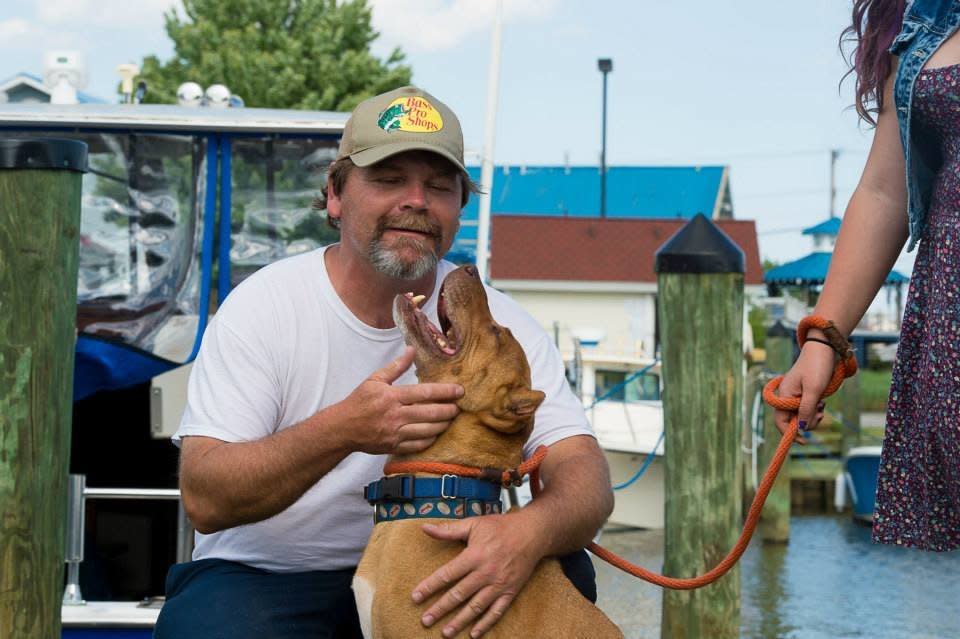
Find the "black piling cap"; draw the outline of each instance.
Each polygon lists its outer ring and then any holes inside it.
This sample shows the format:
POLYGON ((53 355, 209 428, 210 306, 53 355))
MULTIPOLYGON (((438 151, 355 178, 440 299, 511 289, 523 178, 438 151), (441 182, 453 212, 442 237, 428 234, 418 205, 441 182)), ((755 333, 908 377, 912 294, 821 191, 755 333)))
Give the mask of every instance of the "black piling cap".
POLYGON ((744 273, 744 255, 741 249, 721 230, 700 212, 660 247, 655 256, 655 272, 662 273, 744 273))
POLYGON ((766 333, 766 336, 775 338, 780 337, 787 337, 789 338, 794 336, 795 332, 787 327, 781 320, 777 320, 773 325, 769 327, 766 333))
POLYGON ((87 172, 87 144, 78 140, 55 138, 0 138, 0 170, 9 169, 54 169, 87 172))

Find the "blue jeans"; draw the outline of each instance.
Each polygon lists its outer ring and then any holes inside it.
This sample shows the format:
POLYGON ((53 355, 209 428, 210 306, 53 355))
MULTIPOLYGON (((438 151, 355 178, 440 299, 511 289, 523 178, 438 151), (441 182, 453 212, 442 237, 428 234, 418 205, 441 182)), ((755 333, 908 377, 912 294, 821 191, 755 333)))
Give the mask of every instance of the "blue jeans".
MULTIPOLYGON (((362 639, 351 585, 354 569, 297 573, 272 573, 239 563, 216 559, 205 559, 175 565, 170 568, 166 582, 166 602, 160 613, 154 632, 154 639, 301 639, 362 639)), ((559 558, 566 575, 587 599, 596 602, 595 574, 591 561, 584 550, 559 558)))

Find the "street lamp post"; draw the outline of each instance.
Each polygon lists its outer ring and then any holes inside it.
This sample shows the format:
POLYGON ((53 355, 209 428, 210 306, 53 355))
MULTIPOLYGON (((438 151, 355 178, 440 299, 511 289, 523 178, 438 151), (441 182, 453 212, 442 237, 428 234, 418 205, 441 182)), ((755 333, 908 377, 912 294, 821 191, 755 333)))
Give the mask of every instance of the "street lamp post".
POLYGON ((603 93, 602 116, 602 135, 601 168, 600 177, 601 181, 600 196, 600 217, 606 217, 606 139, 607 117, 607 75, 612 69, 612 59, 608 58, 600 58, 598 61, 598 69, 603 73, 603 93))

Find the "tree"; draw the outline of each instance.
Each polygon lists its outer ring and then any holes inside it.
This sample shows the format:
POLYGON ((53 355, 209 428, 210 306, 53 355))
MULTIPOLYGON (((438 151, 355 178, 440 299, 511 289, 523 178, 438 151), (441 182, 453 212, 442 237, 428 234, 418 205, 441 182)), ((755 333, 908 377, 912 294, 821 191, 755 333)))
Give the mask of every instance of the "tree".
POLYGON ((363 0, 183 0, 184 19, 173 9, 165 15, 166 30, 175 45, 174 57, 165 63, 153 55, 145 57, 141 66, 141 78, 147 82, 148 89, 144 102, 175 103, 177 86, 192 80, 205 87, 217 83, 224 84, 250 107, 348 111, 363 99, 410 83, 412 71, 398 47, 383 62, 370 53, 369 46, 380 35, 371 27, 371 10, 363 0))

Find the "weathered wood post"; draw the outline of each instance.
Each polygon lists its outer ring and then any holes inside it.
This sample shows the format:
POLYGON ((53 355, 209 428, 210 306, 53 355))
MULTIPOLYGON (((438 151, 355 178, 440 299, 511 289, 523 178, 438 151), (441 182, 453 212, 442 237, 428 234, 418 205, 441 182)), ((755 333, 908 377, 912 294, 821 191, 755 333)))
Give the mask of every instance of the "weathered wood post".
MULTIPOLYGON (((696 216, 658 250, 656 257, 664 386, 665 460, 665 575, 691 578, 713 568, 735 544, 741 527, 741 491, 738 474, 742 417, 744 268, 743 252, 721 231, 702 214, 696 216)), ((715 583, 697 590, 664 592, 661 636, 667 638, 709 637, 719 639, 740 637, 740 572, 737 566, 715 583)))
MULTIPOLYGON (((758 529, 758 537, 765 542, 784 543, 789 542, 791 505, 790 462, 789 456, 785 461, 764 504, 758 529)), ((794 351, 794 332, 778 321, 768 329, 766 339, 766 369, 775 375, 783 374, 792 366, 794 351)), ((764 405, 764 414, 763 445, 758 448, 758 471, 761 477, 768 467, 782 437, 775 424, 773 407, 764 405)))
POLYGON ((0 638, 47 639, 60 636, 60 610, 63 587, 66 490, 69 459, 82 172, 86 169, 87 146, 74 140, 0 139, 0 638))

